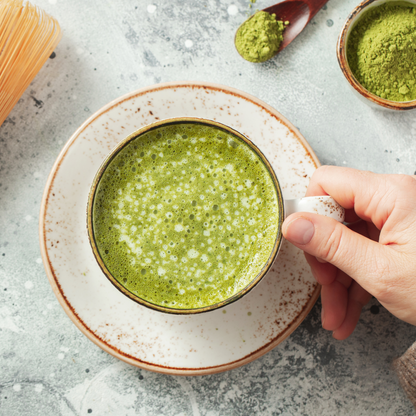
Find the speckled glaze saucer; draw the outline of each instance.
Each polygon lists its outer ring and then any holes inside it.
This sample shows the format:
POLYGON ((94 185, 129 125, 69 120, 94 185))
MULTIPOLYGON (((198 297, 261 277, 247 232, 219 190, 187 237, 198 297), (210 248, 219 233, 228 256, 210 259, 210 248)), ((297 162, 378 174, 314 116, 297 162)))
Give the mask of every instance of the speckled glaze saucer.
POLYGON ((251 362, 271 350, 291 334, 304 319, 319 296, 319 288, 312 276, 302 252, 284 241, 280 252, 273 266, 257 287, 238 301, 222 309, 191 316, 170 315, 151 310, 132 301, 117 290, 106 278, 96 262, 88 240, 86 224, 86 209, 89 191, 96 172, 107 155, 117 143, 134 131, 157 120, 182 116, 193 116, 215 120, 230 126, 244 134, 260 148, 272 165, 279 179, 285 198, 302 197, 305 193, 309 179, 319 162, 306 141, 295 127, 273 108, 249 94, 222 85, 196 82, 177 82, 151 86, 123 96, 105 106, 86 121, 69 140, 58 157, 48 178, 42 201, 40 220, 40 242, 43 261, 52 289, 68 316, 87 337, 105 351, 128 363, 148 370, 175 375, 203 375, 229 370, 251 362))

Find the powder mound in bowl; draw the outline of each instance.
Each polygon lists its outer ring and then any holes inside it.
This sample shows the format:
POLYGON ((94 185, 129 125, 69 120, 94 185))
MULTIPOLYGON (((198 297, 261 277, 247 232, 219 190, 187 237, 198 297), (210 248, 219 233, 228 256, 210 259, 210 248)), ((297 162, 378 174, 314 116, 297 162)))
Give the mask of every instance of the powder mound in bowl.
POLYGON ((283 34, 285 27, 288 23, 276 20, 276 15, 261 11, 257 12, 242 25, 237 32, 235 41, 236 47, 241 56, 248 61, 257 63, 264 62, 273 57, 277 52, 283 39, 283 34))
POLYGON ((347 51, 348 63, 353 74, 359 83, 370 92, 382 98, 400 102, 416 100, 416 8, 412 3, 399 2, 390 2, 374 8, 365 13, 352 30, 348 40, 347 51))

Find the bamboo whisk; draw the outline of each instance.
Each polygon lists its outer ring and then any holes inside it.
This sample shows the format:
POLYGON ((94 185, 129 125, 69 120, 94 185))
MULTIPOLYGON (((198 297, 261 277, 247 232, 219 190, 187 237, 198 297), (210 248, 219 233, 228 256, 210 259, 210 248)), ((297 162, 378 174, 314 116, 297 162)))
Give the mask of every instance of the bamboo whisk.
POLYGON ((58 22, 39 8, 27 2, 23 5, 23 0, 0 0, 0 125, 2 124, 23 93, 51 54, 61 39, 62 34, 58 22))

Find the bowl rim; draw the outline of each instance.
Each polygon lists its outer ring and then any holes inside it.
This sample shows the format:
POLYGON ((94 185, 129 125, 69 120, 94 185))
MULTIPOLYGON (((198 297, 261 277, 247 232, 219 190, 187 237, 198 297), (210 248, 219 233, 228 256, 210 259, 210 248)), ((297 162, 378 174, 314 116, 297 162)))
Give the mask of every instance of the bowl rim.
POLYGON ((87 206, 87 229, 88 239, 93 252, 94 257, 102 271, 111 283, 122 293, 132 300, 148 308, 153 310, 170 314, 183 315, 190 315, 213 311, 228 305, 236 301, 248 293, 260 282, 270 269, 280 249, 283 239, 282 228, 282 224, 285 217, 285 211, 283 194, 279 181, 273 168, 268 160, 261 150, 249 139, 243 134, 237 130, 223 123, 206 118, 182 116, 164 119, 148 124, 133 132, 118 143, 108 154, 100 166, 95 175, 89 191, 87 206), (93 215, 94 204, 95 198, 99 184, 104 173, 113 160, 119 153, 123 149, 136 139, 153 130, 163 127, 176 124, 200 124, 216 128, 224 131, 235 136, 247 144, 257 156, 261 159, 272 179, 276 191, 278 208, 279 208, 278 229, 270 255, 257 275, 252 278, 247 285, 231 296, 217 303, 195 308, 184 309, 168 307, 151 302, 133 293, 126 288, 115 278, 107 267, 101 256, 95 239, 93 215))
POLYGON ((389 2, 408 3, 416 6, 416 0, 365 0, 354 8, 347 18, 339 35, 337 45, 337 59, 341 70, 350 85, 362 96, 373 103, 385 108, 393 110, 409 110, 416 109, 416 100, 406 101, 395 101, 384 99, 370 92, 359 83, 353 74, 349 66, 346 54, 347 43, 348 39, 347 35, 350 28, 357 20, 362 13, 366 11, 367 7, 377 2, 381 5, 389 2))

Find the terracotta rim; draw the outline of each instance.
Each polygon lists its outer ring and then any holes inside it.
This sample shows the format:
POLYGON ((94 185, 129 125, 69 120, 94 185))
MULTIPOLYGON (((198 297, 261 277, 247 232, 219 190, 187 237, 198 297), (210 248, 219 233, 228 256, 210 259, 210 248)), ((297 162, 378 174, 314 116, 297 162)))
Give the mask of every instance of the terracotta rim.
POLYGON ((252 362, 270 351, 292 334, 307 316, 319 297, 321 288, 318 284, 303 309, 295 319, 280 333, 259 349, 235 361, 216 366, 197 368, 178 368, 159 365, 143 361, 131 355, 124 353, 95 334, 78 315, 67 299, 61 288, 55 271, 49 259, 46 243, 46 220, 47 207, 51 190, 61 163, 76 140, 91 123, 114 107, 134 97, 138 97, 147 93, 159 90, 177 88, 209 89, 218 91, 238 97, 251 102, 262 108, 274 118, 283 123, 297 138, 318 168, 320 166, 320 162, 309 144, 292 124, 274 108, 255 97, 249 94, 233 88, 214 83, 195 81, 180 81, 163 83, 142 88, 122 96, 112 101, 93 114, 77 129, 67 142, 58 156, 52 168, 47 180, 41 202, 39 225, 40 249, 43 262, 48 279, 54 293, 65 312, 72 321, 85 336, 103 350, 116 358, 129 364, 146 370, 164 374, 188 376, 195 375, 208 375, 231 370, 252 362))
MULTIPOLYGON (((366 90, 355 78, 349 66, 346 54, 347 45, 349 32, 361 13, 365 11, 365 9, 373 3, 380 0, 365 0, 354 9, 348 17, 339 35, 337 45, 337 57, 340 68, 348 82, 358 93, 371 102, 387 109, 403 111, 404 110, 411 110, 416 108, 416 100, 402 102, 398 102, 384 99, 366 90)), ((406 2, 415 6, 415 2, 407 0, 387 0, 380 4, 382 4, 393 1, 396 1, 401 3, 406 2)))
POLYGON ((148 308, 170 314, 189 315, 212 311, 226 306, 238 300, 251 291, 262 279, 269 270, 273 263, 279 251, 282 240, 281 226, 283 222, 284 214, 284 208, 282 191, 277 177, 271 165, 265 156, 257 146, 241 133, 231 127, 219 122, 212 120, 194 117, 177 117, 158 121, 145 126, 134 132, 121 141, 108 155, 98 170, 92 183, 88 200, 87 211, 87 225, 89 241, 93 251, 95 258, 104 274, 117 289, 134 301, 148 308), (133 140, 146 133, 157 128, 176 124, 201 124, 217 128, 226 132, 240 139, 248 145, 260 158, 267 169, 272 179, 277 195, 279 212, 278 227, 277 233, 271 254, 257 276, 245 287, 229 298, 215 304, 193 309, 180 309, 167 307, 149 302, 132 293, 116 280, 105 264, 98 249, 95 238, 93 222, 93 210, 96 191, 103 174, 117 154, 133 140))

